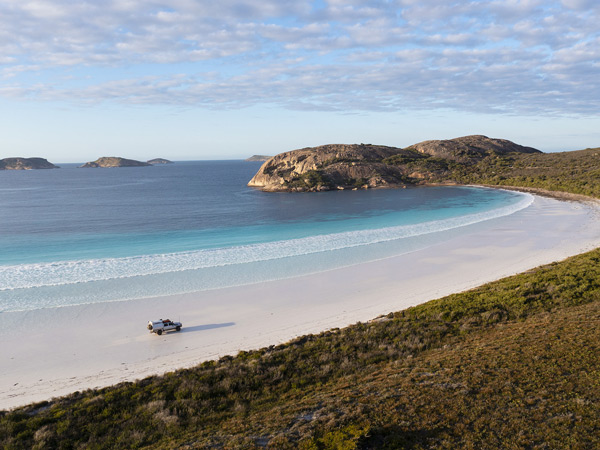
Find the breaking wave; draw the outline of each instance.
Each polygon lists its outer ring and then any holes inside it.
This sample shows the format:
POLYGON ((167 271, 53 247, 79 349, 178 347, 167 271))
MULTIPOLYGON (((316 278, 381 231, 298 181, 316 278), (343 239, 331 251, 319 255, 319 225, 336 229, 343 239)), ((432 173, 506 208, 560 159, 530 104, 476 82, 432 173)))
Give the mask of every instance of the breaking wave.
POLYGON ((0 266, 0 291, 65 285, 127 278, 258 262, 312 254, 362 246, 445 231, 512 214, 527 207, 534 201, 534 197, 528 194, 523 194, 523 198, 515 204, 484 212, 417 224, 337 233, 226 248, 208 249, 184 252, 117 258, 96 259, 4 266, 0 266))

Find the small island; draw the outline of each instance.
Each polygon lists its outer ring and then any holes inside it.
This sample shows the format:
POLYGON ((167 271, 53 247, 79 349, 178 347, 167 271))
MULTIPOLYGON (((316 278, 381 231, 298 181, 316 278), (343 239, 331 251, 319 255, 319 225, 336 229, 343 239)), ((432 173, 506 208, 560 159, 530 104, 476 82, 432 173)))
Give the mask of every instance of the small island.
POLYGON ((254 155, 244 160, 250 162, 261 161, 263 162, 268 160, 272 157, 271 156, 265 155, 254 155))
POLYGON ((155 159, 148 160, 147 163, 151 165, 169 164, 173 164, 173 161, 168 160, 163 158, 153 158, 155 159))
POLYGON ((0 170, 26 170, 49 169, 55 169, 59 167, 51 163, 45 159, 36 157, 32 158, 14 157, 9 158, 0 159, 0 170))
POLYGON ((94 161, 83 164, 80 168, 102 168, 125 167, 132 167, 151 166, 152 164, 145 162, 117 157, 102 157, 94 161))

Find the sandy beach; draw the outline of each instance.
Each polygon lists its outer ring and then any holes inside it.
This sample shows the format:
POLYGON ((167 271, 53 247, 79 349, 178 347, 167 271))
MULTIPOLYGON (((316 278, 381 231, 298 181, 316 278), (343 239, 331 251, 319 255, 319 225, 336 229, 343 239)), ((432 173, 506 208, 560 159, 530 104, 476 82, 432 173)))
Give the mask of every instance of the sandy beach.
POLYGON ((472 232, 412 253, 315 274, 251 285, 174 296, 0 314, 0 360, 4 363, 0 369, 0 409, 7 409, 89 388, 100 387, 193 366, 203 361, 250 349, 283 343, 295 337, 367 320, 452 293, 463 291, 493 280, 517 273, 600 246, 600 211, 597 206, 536 196, 531 206, 514 214, 472 226, 472 232), (148 319, 168 318, 184 322, 182 332, 156 336, 145 329, 148 319))

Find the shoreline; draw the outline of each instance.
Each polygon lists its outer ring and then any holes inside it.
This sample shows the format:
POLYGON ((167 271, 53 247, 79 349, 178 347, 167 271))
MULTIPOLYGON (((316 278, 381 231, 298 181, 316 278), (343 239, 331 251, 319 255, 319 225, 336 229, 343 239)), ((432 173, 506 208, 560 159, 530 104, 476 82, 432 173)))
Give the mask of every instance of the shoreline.
MULTIPOLYGON (((11 363, 0 369, 0 411, 89 388, 102 387, 196 365, 200 362, 247 350, 283 343, 299 336, 353 324, 468 289, 580 253, 600 246, 599 204, 565 202, 537 196, 531 206, 509 216, 493 219, 480 226, 472 226, 472 233, 408 254, 293 278, 172 296, 0 314, 0 337, 3 341, 0 358, 11 363), (157 336, 148 334, 145 322, 167 316, 183 322, 183 332, 157 336), (544 229, 551 219, 551 229, 544 229)), ((483 186, 502 189, 511 189, 503 186, 483 186)))
POLYGON ((498 189, 502 189, 532 194, 545 197, 552 198, 559 200, 580 202, 593 204, 594 205, 600 205, 600 199, 582 194, 577 194, 561 191, 555 191, 539 188, 528 187, 492 185, 478 184, 480 185, 466 185, 471 186, 498 189))

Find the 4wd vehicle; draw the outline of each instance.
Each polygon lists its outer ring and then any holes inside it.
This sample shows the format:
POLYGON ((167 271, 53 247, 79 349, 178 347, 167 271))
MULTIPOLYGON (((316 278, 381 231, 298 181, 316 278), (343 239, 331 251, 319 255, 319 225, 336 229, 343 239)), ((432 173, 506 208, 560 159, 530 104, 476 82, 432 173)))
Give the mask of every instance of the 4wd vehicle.
POLYGON ((155 333, 160 336, 163 332, 172 331, 180 331, 182 327, 182 322, 174 322, 169 319, 161 319, 158 321, 149 321, 147 327, 149 331, 155 333))

